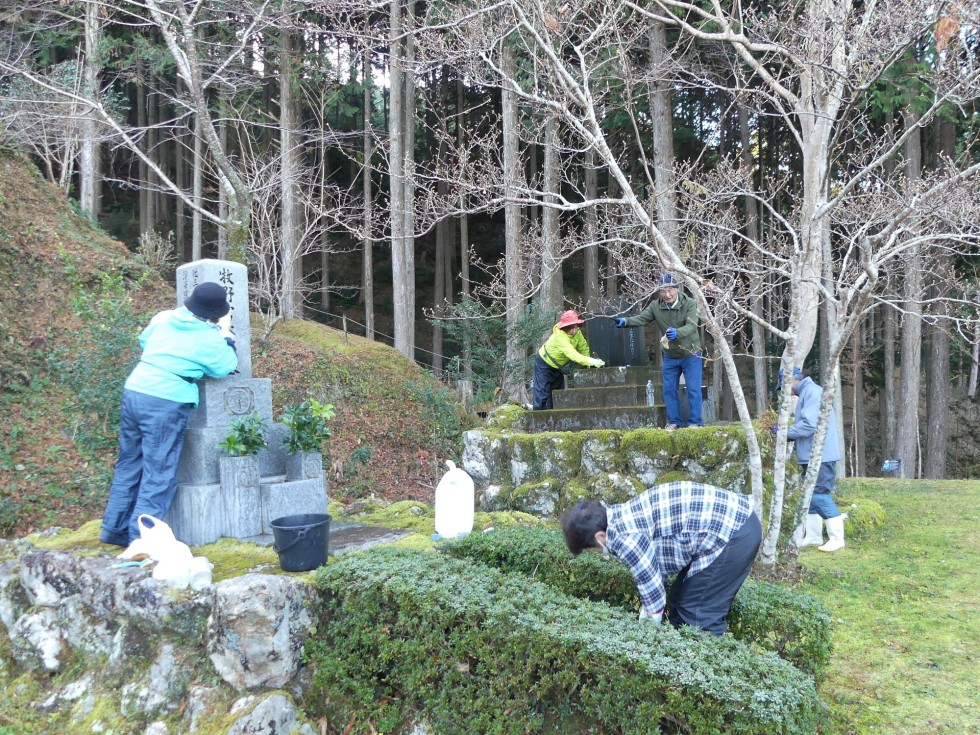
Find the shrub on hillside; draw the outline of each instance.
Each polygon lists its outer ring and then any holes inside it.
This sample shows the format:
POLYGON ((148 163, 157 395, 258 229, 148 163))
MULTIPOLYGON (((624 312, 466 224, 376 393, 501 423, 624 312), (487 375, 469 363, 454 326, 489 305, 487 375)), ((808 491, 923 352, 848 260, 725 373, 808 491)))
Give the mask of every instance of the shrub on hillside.
POLYGON ((846 493, 837 498, 837 503, 841 512, 847 514, 848 518, 844 525, 847 537, 853 539, 867 537, 884 523, 886 514, 880 503, 864 496, 851 495, 846 493))
POLYGON ((78 445, 84 450, 93 451, 110 448, 115 444, 123 383, 138 358, 139 345, 137 339, 148 318, 134 294, 145 280, 147 273, 140 272, 134 277, 124 268, 99 274, 95 282, 90 281, 72 265, 66 262, 65 273, 71 288, 71 306, 79 321, 73 343, 56 345, 49 354, 47 363, 53 377, 66 392, 66 412, 76 417, 76 424, 73 430, 78 445))
POLYGON ((609 605, 569 597, 520 575, 508 575, 480 564, 424 552, 389 549, 351 555, 316 571, 315 582, 327 605, 326 622, 306 647, 313 674, 309 700, 333 722, 359 723, 361 732, 393 732, 422 719, 437 733, 499 733, 503 735, 542 732, 583 733, 722 733, 795 735, 813 732, 819 706, 812 679, 772 654, 756 654, 735 639, 653 625, 609 605))
MULTIPOLYGON (((514 527, 483 534, 472 534, 443 548, 451 557, 472 559, 504 571, 523 574, 572 596, 601 601, 634 612, 639 609, 639 599, 631 574, 625 565, 597 554, 570 555, 559 532, 537 527, 514 527)), ((770 584, 750 580, 739 591, 729 617, 730 633, 739 640, 776 653, 819 680, 823 674, 830 654, 830 618, 822 604, 810 596, 770 584)))

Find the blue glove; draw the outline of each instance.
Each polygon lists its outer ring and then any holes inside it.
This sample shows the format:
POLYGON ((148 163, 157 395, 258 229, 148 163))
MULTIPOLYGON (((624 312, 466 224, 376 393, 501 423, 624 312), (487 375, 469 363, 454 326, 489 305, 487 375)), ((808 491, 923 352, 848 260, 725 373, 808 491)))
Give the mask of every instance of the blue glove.
POLYGON ((775 439, 778 433, 778 426, 775 425, 771 427, 770 431, 772 435, 775 439))
POLYGON ((626 319, 622 317, 617 317, 613 319, 615 328, 621 328, 626 326, 626 319))
POLYGON ((667 328, 665 333, 668 340, 672 341, 676 339, 677 335, 677 330, 672 327, 667 328))

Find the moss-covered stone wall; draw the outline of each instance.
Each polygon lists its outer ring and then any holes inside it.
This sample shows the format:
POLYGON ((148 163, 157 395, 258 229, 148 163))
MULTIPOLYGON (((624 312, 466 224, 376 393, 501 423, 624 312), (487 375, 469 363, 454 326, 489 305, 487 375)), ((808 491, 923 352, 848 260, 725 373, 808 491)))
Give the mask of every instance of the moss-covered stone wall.
MULTIPOLYGON (((746 494, 751 492, 745 433, 739 425, 695 427, 669 432, 663 429, 607 430, 529 434, 523 432, 518 407, 513 410, 493 415, 485 428, 464 433, 463 467, 473 478, 479 490, 481 506, 486 510, 516 510, 543 516, 559 513, 581 498, 596 497, 611 503, 622 502, 654 485, 680 480, 703 482, 746 494)), ((758 437, 764 453, 763 461, 768 466, 772 458, 772 443, 763 431, 758 437)))

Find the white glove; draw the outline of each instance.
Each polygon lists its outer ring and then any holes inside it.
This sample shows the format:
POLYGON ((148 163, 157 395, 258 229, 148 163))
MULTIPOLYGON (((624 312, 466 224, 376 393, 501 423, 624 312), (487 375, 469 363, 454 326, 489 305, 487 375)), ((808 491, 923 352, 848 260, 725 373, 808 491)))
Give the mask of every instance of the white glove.
POLYGON ((223 337, 229 337, 233 338, 234 336, 231 330, 232 316, 230 310, 228 313, 217 320, 217 324, 223 337))
POLYGON ((641 608, 639 615, 640 620, 649 620, 656 624, 660 623, 662 619, 664 610, 657 612, 648 612, 645 608, 641 608))
POLYGON ((596 358, 590 358, 589 366, 594 368, 598 368, 603 367, 605 363, 602 359, 596 358))

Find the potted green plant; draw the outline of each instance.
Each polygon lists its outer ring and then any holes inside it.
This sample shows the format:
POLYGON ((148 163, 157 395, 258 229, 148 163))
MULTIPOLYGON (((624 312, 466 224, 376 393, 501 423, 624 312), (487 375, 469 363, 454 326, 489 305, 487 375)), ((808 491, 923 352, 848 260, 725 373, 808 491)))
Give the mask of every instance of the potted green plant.
POLYGON ((330 404, 322 404, 313 399, 286 407, 280 420, 287 430, 282 442, 287 452, 286 469, 287 480, 307 479, 322 476, 322 445, 331 435, 329 423, 334 416, 334 407, 330 404))
POLYGON ((265 436, 267 425, 265 420, 256 412, 248 416, 230 422, 228 436, 217 445, 231 457, 244 457, 257 455, 263 449, 268 448, 265 436))
POLYGON ((261 535, 262 531, 262 515, 258 453, 267 447, 265 434, 267 429, 266 421, 257 413, 230 422, 228 436, 217 445, 226 453, 219 458, 219 477, 225 520, 223 534, 235 538, 244 538, 261 535))

